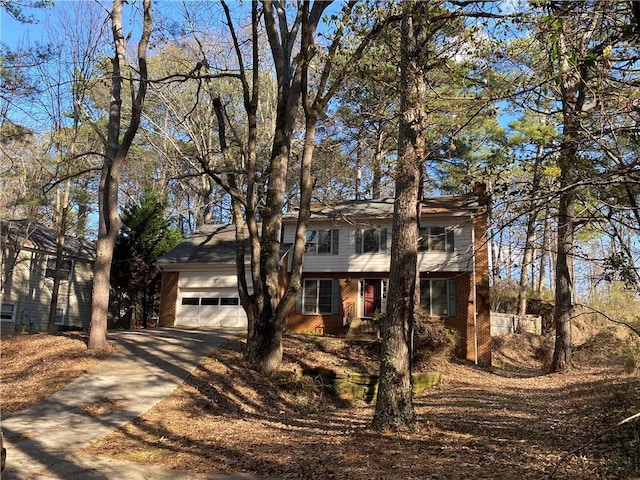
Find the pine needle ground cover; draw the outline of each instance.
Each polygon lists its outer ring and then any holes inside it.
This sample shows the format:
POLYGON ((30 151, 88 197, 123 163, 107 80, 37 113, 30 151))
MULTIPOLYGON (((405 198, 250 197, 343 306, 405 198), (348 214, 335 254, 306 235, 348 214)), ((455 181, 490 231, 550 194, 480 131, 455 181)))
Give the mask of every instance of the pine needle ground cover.
POLYGON ((179 390, 138 420, 113 433, 87 452, 197 472, 248 472, 261 478, 350 479, 445 479, 640 478, 640 430, 637 423, 615 427, 616 423, 640 410, 640 377, 624 371, 622 353, 608 348, 600 361, 596 357, 602 345, 590 345, 590 351, 576 350, 577 366, 570 374, 543 375, 540 340, 516 335, 502 339, 495 357, 496 368, 489 372, 468 364, 442 358, 427 367, 442 372, 442 382, 414 398, 420 425, 414 435, 378 435, 369 429, 373 406, 357 401, 346 402, 334 396, 320 378, 304 374, 320 367, 376 372, 378 345, 318 337, 288 336, 285 342, 285 364, 280 374, 268 380, 250 370, 242 357, 242 343, 228 343, 207 359, 179 390))
MULTIPOLYGON (((412 435, 378 435, 368 429, 374 408, 365 402, 340 400, 313 372, 321 368, 376 374, 378 344, 312 336, 286 336, 284 365, 281 373, 267 380, 250 370, 243 360, 241 342, 229 342, 204 361, 184 385, 142 417, 104 438, 84 453, 103 455, 196 472, 249 472, 261 478, 360 479, 598 479, 640 479, 640 427, 636 421, 617 427, 617 422, 640 411, 640 376, 628 369, 628 340, 608 333, 598 333, 575 349, 576 368, 566 375, 544 375, 543 368, 551 342, 545 338, 521 335, 494 338, 494 368, 490 372, 442 356, 417 365, 420 370, 441 372, 440 382, 414 398, 420 425, 412 435)), ((81 335, 35 335, 2 337, 1 391, 3 419, 19 411, 65 385, 110 352, 106 351, 97 356, 87 352, 81 335)))

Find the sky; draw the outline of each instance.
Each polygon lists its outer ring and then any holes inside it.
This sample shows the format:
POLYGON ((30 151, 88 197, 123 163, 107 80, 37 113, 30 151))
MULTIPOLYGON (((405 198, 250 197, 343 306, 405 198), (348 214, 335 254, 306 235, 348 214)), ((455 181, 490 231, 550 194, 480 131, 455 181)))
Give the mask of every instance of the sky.
POLYGON ((14 48, 25 43, 25 40, 36 40, 41 36, 43 20, 52 12, 50 7, 45 9, 25 9, 24 13, 28 14, 33 16, 36 23, 30 24, 26 24, 19 22, 6 13, 5 9, 0 9, 0 41, 7 46, 14 48))

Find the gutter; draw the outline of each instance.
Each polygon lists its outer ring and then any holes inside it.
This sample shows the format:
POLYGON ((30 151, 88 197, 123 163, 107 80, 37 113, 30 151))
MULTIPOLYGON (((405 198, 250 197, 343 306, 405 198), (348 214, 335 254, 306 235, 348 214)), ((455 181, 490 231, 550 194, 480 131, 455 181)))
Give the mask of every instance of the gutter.
POLYGON ((472 275, 473 315, 474 347, 474 361, 475 365, 478 365, 478 345, 477 322, 477 298, 476 293, 477 289, 476 280, 476 260, 475 237, 475 215, 471 214, 472 224, 471 222, 472 229, 471 235, 472 243, 472 275))

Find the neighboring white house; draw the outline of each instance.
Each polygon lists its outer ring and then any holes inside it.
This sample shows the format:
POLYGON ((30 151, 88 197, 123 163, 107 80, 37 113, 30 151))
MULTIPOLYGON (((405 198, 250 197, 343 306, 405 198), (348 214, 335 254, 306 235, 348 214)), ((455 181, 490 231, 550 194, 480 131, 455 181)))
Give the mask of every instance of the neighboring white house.
POLYGON ((59 276, 60 280, 57 309, 56 324, 58 330, 81 329, 89 329, 90 318, 93 264, 95 257, 95 247, 91 242, 69 236, 65 236, 62 267, 56 271, 56 234, 55 230, 27 220, 0 220, 0 238, 1 244, 0 267, 2 298, 0 314, 0 332, 5 333, 16 331, 46 331, 48 323, 54 276, 59 276))
MULTIPOLYGON (((301 288, 295 307, 288 316, 286 327, 294 331, 344 335, 355 320, 372 320, 385 311, 389 273, 393 203, 392 199, 348 201, 329 206, 314 206, 309 222, 301 288)), ((488 280, 488 260, 486 236, 486 206, 480 197, 473 195, 430 198, 422 200, 418 262, 422 306, 433 318, 441 318, 445 325, 459 331, 458 355, 480 364, 489 365, 491 361, 488 280)), ((166 325, 246 326, 246 318, 238 297, 235 265, 236 245, 233 226, 205 226, 157 262, 163 272, 163 280, 160 323, 166 325)), ((282 237, 283 283, 286 283, 288 267, 286 249, 295 240, 296 212, 284 215, 282 237)))

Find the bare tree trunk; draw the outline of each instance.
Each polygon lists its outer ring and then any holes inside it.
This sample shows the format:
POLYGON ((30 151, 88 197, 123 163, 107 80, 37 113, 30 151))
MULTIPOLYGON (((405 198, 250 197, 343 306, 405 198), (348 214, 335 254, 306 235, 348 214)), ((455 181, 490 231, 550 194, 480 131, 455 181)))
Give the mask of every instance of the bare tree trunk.
POLYGON ((96 258, 93 273, 91 320, 88 349, 96 349, 106 345, 107 322, 110 288, 110 275, 113 253, 120 225, 118 210, 118 190, 121 171, 129 150, 140 124, 143 105, 147 89, 147 77, 146 54, 152 26, 151 13, 151 0, 143 0, 143 30, 138 46, 138 65, 140 81, 135 97, 132 96, 131 117, 128 127, 121 140, 122 89, 126 64, 126 41, 122 25, 122 11, 124 0, 114 0, 111 15, 113 38, 115 53, 112 63, 113 67, 110 105, 105 154, 98 195, 99 199, 99 230, 96 248, 96 258))
POLYGON ((562 102, 563 126, 561 149, 558 161, 560 168, 560 188, 558 212, 555 301, 555 309, 554 318, 556 335, 554 352, 551 370, 557 372, 569 369, 572 365, 571 322, 573 311, 573 292, 572 257, 574 245, 575 219, 575 189, 574 182, 578 172, 576 166, 579 163, 577 153, 579 138, 580 113, 584 96, 580 91, 581 86, 586 85, 587 78, 583 78, 579 69, 575 69, 571 63, 569 56, 575 54, 573 48, 567 46, 565 18, 558 14, 562 27, 558 32, 558 40, 557 44, 562 102))
MULTIPOLYGON (((518 297, 518 316, 523 319, 526 315, 527 305, 528 271, 529 267, 533 265, 533 261, 535 237, 536 225, 539 209, 535 199, 530 207, 531 211, 528 213, 525 246, 523 254, 523 260, 520 275, 518 297)), ((541 166, 543 150, 543 145, 538 145, 533 175, 531 190, 531 198, 536 198, 540 190, 541 166)), ((532 283, 534 278, 532 273, 532 283)))
POLYGON ((541 250, 539 264, 539 275, 536 287, 536 292, 541 293, 546 284, 547 264, 549 261, 551 253, 550 250, 551 247, 550 236, 551 223, 550 218, 550 206, 547 204, 544 210, 543 235, 542 234, 541 250))
POLYGON ((415 426, 415 414, 412 401, 411 356, 415 291, 417 272, 418 212, 421 164, 425 150, 424 132, 426 125, 426 117, 423 106, 426 100, 426 77, 424 69, 427 37, 428 3, 411 2, 406 4, 402 21, 401 66, 401 115, 398 144, 398 162, 396 168, 396 188, 391 253, 391 261, 387 310, 381 321, 382 339, 382 350, 380 366, 380 377, 373 426, 377 430, 413 430, 415 426))
POLYGON ((554 320, 555 322, 556 336, 552 367, 553 372, 563 371, 572 366, 571 329, 571 322, 573 311, 573 279, 571 273, 571 257, 573 249, 574 225, 574 190, 569 190, 561 195, 558 216, 558 235, 556 269, 555 308, 554 320))
POLYGON ((382 167, 384 155, 385 132, 382 124, 380 124, 377 133, 377 139, 372 168, 373 172, 372 185, 372 198, 377 199, 381 198, 381 189, 382 167))

